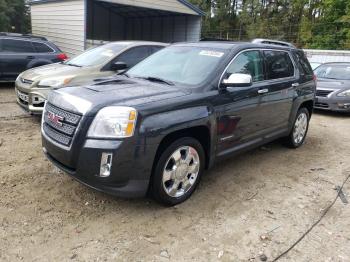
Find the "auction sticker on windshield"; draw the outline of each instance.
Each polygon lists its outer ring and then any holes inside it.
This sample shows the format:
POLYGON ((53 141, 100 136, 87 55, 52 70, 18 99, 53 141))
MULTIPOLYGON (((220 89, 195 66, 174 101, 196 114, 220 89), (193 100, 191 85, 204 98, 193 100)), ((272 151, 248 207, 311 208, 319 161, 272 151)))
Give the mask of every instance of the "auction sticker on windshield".
POLYGON ((207 50, 203 50, 198 54, 201 55, 206 56, 219 57, 219 58, 223 56, 225 54, 222 52, 207 50))

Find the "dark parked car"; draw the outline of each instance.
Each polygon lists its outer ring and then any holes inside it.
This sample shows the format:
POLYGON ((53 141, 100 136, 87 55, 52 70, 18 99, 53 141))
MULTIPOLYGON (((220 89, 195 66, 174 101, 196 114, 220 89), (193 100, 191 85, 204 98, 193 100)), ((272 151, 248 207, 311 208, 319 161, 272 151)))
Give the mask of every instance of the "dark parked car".
POLYGON ((345 63, 339 62, 337 63, 327 63, 323 64, 316 68, 315 72, 317 79, 317 84, 316 99, 315 108, 319 109, 335 111, 342 112, 350 112, 350 63, 345 63))
POLYGON ((28 69, 52 63, 60 62, 66 60, 67 56, 55 45, 43 37, 39 37, 31 35, 26 35, 7 33, 0 33, 0 81, 5 82, 14 81, 20 73, 28 69))
POLYGON ((217 42, 199 42, 174 44, 152 55, 126 72, 112 80, 89 86, 71 87, 51 92, 44 110, 42 125, 42 140, 44 153, 57 166, 85 185, 115 195, 127 197, 144 196, 148 191, 159 201, 168 205, 177 204, 189 198, 198 184, 204 170, 211 167, 221 159, 258 146, 281 137, 289 147, 296 148, 302 145, 306 136, 310 119, 313 109, 315 93, 315 83, 312 70, 303 52, 291 46, 283 46, 268 44, 217 42))

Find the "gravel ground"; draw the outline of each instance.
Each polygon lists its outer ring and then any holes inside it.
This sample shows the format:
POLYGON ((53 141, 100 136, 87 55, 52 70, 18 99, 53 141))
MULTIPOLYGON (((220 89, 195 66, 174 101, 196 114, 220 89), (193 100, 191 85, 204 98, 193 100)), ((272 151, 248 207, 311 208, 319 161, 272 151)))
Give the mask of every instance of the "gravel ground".
MULTIPOLYGON (((16 105, 13 87, 9 85, 0 85, 0 261, 185 261, 189 260, 212 261, 261 261, 263 253, 271 261, 290 246, 319 218, 323 211, 334 199, 337 193, 334 188, 341 184, 350 171, 349 157, 350 153, 350 116, 316 112, 312 118, 309 135, 304 146, 297 150, 287 149, 276 142, 218 164, 215 168, 205 174, 198 189, 190 200, 176 207, 165 208, 148 199, 129 200, 114 198, 87 188, 74 181, 47 161, 42 154, 40 135, 40 119, 26 114, 16 105)), ((339 199, 314 229, 280 261, 350 261, 350 205, 345 205, 339 199)), ((344 185, 344 193, 350 193, 350 181, 344 185)))

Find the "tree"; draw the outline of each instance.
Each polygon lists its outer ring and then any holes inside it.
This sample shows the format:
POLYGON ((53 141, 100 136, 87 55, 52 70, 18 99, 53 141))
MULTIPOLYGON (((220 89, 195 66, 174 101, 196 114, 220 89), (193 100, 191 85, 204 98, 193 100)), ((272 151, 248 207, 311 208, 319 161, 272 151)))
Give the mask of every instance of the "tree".
POLYGON ((0 0, 0 31, 7 32, 30 33, 30 21, 29 6, 27 5, 25 0, 0 0))

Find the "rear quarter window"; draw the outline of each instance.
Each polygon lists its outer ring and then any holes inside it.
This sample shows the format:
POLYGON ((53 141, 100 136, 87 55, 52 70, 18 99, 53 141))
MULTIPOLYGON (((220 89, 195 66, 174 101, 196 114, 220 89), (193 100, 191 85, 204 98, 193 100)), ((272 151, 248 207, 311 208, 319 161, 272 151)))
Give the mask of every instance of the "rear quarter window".
POLYGON ((303 75, 307 75, 311 76, 313 75, 313 71, 304 53, 305 52, 298 50, 300 51, 294 51, 293 53, 299 69, 301 74, 303 75))

